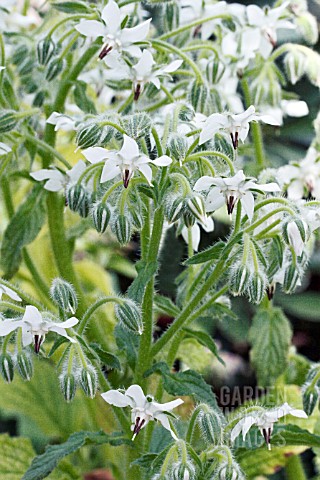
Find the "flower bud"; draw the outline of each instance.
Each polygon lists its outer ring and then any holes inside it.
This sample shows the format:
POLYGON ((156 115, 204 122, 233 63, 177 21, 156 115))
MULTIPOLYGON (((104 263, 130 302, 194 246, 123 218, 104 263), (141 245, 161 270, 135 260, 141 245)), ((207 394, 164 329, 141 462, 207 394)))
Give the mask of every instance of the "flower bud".
POLYGON ((132 231, 132 226, 130 221, 127 216, 123 215, 119 215, 118 217, 111 227, 113 232, 114 232, 120 244, 123 245, 127 244, 130 240, 132 231))
POLYGON ((41 107, 43 104, 47 96, 47 92, 43 90, 37 92, 32 103, 33 106, 36 107, 41 107))
POLYGON ((55 44, 52 39, 51 37, 46 37, 38 42, 37 47, 37 53, 38 63, 41 65, 47 65, 55 51, 55 44))
POLYGON ((130 210, 133 225, 137 230, 141 230, 143 226, 143 217, 139 209, 138 208, 130 210))
POLYGON ((168 147, 170 151, 171 156, 176 160, 179 161, 180 165, 182 164, 187 154, 188 148, 188 143, 187 138, 183 136, 178 134, 172 134, 168 142, 168 147))
POLYGON ((19 65, 25 61, 26 57, 28 57, 29 53, 29 52, 28 48, 26 44, 21 44, 17 46, 12 55, 11 60, 13 64, 18 66, 19 65))
POLYGON ((205 405, 203 409, 199 413, 197 417, 197 422, 200 428, 202 434, 208 443, 212 444, 218 444, 222 443, 223 437, 223 428, 225 424, 225 421, 223 417, 220 413, 209 408, 205 405))
POLYGON ((180 106, 179 115, 179 119, 183 122, 190 122, 194 118, 195 112, 191 104, 183 104, 181 105, 180 106))
POLYGON ((202 223, 205 223, 207 219, 206 214, 204 202, 203 198, 199 195, 194 194, 185 199, 185 204, 187 208, 194 216, 194 217, 202 223))
POLYGON ((14 129, 18 122, 17 115, 16 117, 16 112, 12 110, 2 110, 0 113, 0 133, 3 133, 8 132, 14 129))
POLYGON ((230 289, 231 293, 235 296, 242 295, 247 289, 249 285, 249 281, 251 273, 250 269, 246 265, 238 264, 231 270, 230 281, 230 289))
POLYGON ((62 71, 64 67, 64 60, 60 58, 53 58, 48 65, 45 79, 50 82, 51 81, 59 75, 62 71))
POLYGON ((76 293, 74 287, 68 282, 60 278, 55 278, 52 283, 50 290, 50 294, 55 303, 65 312, 70 312, 74 315, 78 305, 76 293))
POLYGON ((170 477, 171 480, 195 480, 195 468, 193 464, 192 464, 190 460, 189 460, 185 463, 178 463, 173 465, 170 477))
POLYGON ((293 293, 297 286, 298 282, 300 279, 299 271, 295 265, 291 264, 286 268, 284 276, 283 284, 282 288, 285 293, 293 293))
POLYGON ((136 140, 141 137, 145 137, 150 133, 151 129, 151 118, 147 113, 143 112, 139 112, 134 114, 125 116, 120 119, 120 123, 126 132, 128 136, 136 140))
POLYGON ((309 228, 305 221, 300 218, 296 217, 296 218, 290 220, 284 223, 282 230, 283 237, 288 246, 292 246, 297 256, 301 256, 307 240, 309 235, 309 228))
POLYGON ((82 369, 79 380, 80 385, 86 396, 91 397, 89 398, 94 398, 96 393, 98 383, 96 371, 94 370, 93 366, 89 365, 88 366, 82 369))
POLYGON ((172 195, 173 196, 168 196, 165 206, 165 213, 169 223, 174 223, 182 216, 184 204, 183 198, 172 195))
POLYGON ((133 300, 128 299, 119 304, 116 304, 115 309, 115 313, 116 317, 123 327, 135 334, 141 335, 143 331, 143 325, 141 311, 137 304, 133 300))
POLYGON ((103 131, 103 127, 100 126, 96 123, 91 122, 87 124, 82 124, 82 126, 78 127, 76 135, 76 142, 78 147, 82 149, 86 149, 90 147, 95 146, 100 143, 103 131))
POLYGON ((303 409, 309 417, 312 413, 318 401, 319 397, 319 393, 318 388, 309 386, 303 393, 303 409))
POLYGON ((67 402, 71 402, 73 399, 75 395, 77 386, 77 382, 75 376, 71 373, 67 373, 65 374, 61 374, 59 378, 60 382, 60 386, 65 399, 67 402))
POLYGON ((298 50, 293 49, 288 52, 289 53, 285 56, 284 63, 286 74, 289 80, 292 84, 296 84, 299 79, 303 76, 306 70, 307 62, 307 58, 305 54, 298 50))
POLYGON ((91 211, 91 213, 94 225, 96 229, 99 233, 104 233, 109 223, 111 215, 111 212, 109 207, 106 203, 98 202, 93 207, 91 211))
POLYGON ((218 57, 214 57, 214 58, 208 61, 206 68, 206 76, 208 80, 209 83, 212 84, 219 83, 225 71, 225 67, 221 61, 219 61, 218 57))
POLYGON ((228 463, 221 467, 218 472, 217 479, 222 480, 237 480, 243 477, 239 475, 238 469, 234 468, 234 466, 233 465, 228 463))
POLYGON ((318 27, 317 20, 311 13, 307 11, 295 18, 295 22, 297 26, 299 31, 302 35, 308 44, 313 45, 317 43, 318 39, 318 27))
POLYGON ((17 364, 19 373, 21 377, 25 380, 30 381, 31 378, 33 374, 33 366, 31 358, 29 354, 25 352, 19 352, 17 355, 17 364))
POLYGON ((164 6, 161 17, 162 18, 162 22, 163 28, 165 32, 178 28, 179 24, 180 16, 180 10, 179 6, 175 3, 168 3, 168 4, 164 6))
POLYGON ((183 222, 187 228, 189 228, 193 226, 195 224, 195 220, 196 220, 194 216, 190 211, 186 210, 184 210, 182 220, 183 218, 183 222))
POLYGON ((20 76, 24 76, 29 74, 32 73, 35 67, 35 64, 33 60, 29 57, 26 57, 23 62, 19 64, 18 69, 20 76))
POLYGON ((11 383, 13 379, 14 375, 14 366, 13 361, 11 355, 10 355, 6 353, 0 355, 0 373, 3 378, 7 383, 11 383))
POLYGON ((66 197, 67 195, 67 203, 70 209, 78 213, 83 217, 87 216, 89 212, 89 195, 86 189, 80 184, 75 184, 68 187, 66 197))
POLYGON ((253 303, 257 303, 258 305, 261 301, 265 293, 266 287, 266 281, 265 276, 258 272, 254 272, 251 276, 250 278, 248 292, 249 300, 253 303))
POLYGON ((209 86, 196 80, 192 83, 188 98, 188 99, 196 112, 201 113, 207 115, 211 114, 213 110, 213 103, 210 88, 209 86))

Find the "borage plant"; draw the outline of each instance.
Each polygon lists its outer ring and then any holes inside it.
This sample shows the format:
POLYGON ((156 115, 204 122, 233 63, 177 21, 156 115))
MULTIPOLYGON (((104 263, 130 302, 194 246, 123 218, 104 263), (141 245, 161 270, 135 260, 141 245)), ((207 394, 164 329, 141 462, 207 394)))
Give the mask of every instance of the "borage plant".
POLYGON ((0 133, 2 211, 0 373, 9 386, 2 386, 1 410, 18 413, 22 432, 30 432, 23 421, 26 415, 36 431, 37 449, 53 437, 57 441, 31 462, 36 453, 26 439, 1 436, 4 458, 0 463, 1 479, 7 480, 7 471, 25 480, 49 478, 80 479, 85 472, 96 467, 108 469, 113 479, 241 480, 266 476, 285 466, 288 479, 306 479, 298 454, 310 447, 320 447, 320 436, 313 432, 320 413, 312 413, 318 400, 320 366, 310 364, 290 347, 292 332, 289 321, 273 299, 276 288, 289 294, 302 285, 320 225, 320 158, 319 121, 315 121, 316 136, 305 157, 294 162, 284 148, 281 156, 272 154, 272 146, 286 115, 297 117, 309 114, 307 104, 288 89, 305 75, 314 86, 320 87, 320 56, 307 45, 317 43, 317 24, 303 0, 278 1, 275 5, 263 7, 205 0, 31 1, 2 0, 0 8, 0 133), (252 361, 260 387, 273 387, 271 395, 246 403, 229 414, 219 408, 211 386, 203 380, 203 362, 223 361, 209 330, 217 317, 225 332, 235 327, 232 298, 242 295, 249 300, 248 314, 255 312, 248 336, 252 361), (165 269, 167 260, 179 264, 178 244, 173 241, 172 230, 187 242, 187 254, 172 297, 162 295, 158 269, 165 269), (197 253, 204 230, 212 244, 197 253), (213 233, 215 223, 225 228, 219 239, 213 233), (300 390, 303 383, 303 410, 300 390))

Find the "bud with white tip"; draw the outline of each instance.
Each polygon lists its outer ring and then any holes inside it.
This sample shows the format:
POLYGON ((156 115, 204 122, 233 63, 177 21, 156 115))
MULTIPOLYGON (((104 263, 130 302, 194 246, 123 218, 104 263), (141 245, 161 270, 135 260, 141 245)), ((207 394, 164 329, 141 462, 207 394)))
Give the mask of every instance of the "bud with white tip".
POLYGON ((75 184, 68 187, 66 193, 67 203, 70 209, 78 213, 83 217, 86 217, 89 213, 89 194, 85 188, 80 184, 75 184))
POLYGON ((230 282, 230 290, 233 295, 236 296, 244 294, 248 288, 251 275, 251 269, 246 265, 239 263, 235 267, 231 269, 230 282))
POLYGON ((64 67, 64 60, 60 58, 56 58, 52 60, 51 60, 49 64, 48 65, 46 75, 46 80, 49 82, 56 78, 62 71, 64 67))
POLYGON ((68 282, 63 279, 59 278, 55 278, 52 283, 50 290, 50 294, 55 303, 65 312, 70 312, 74 315, 78 305, 77 296, 74 287, 68 282))
POLYGON ((104 233, 109 223, 111 215, 111 212, 109 207, 106 203, 102 202, 97 202, 93 207, 91 211, 91 213, 94 225, 96 229, 99 233, 104 233))
POLYGON ((97 374, 93 366, 92 365, 88 365, 82 369, 80 374, 79 381, 80 385, 86 396, 91 397, 89 398, 94 398, 97 390, 98 383, 97 374))
POLYGON ((314 364, 316 365, 312 365, 307 375, 306 381, 302 387, 303 401, 303 407, 307 415, 311 415, 318 401, 320 392, 320 373, 319 364, 314 364))
POLYGON ((205 206, 203 198, 199 195, 195 194, 191 194, 193 195, 188 196, 185 201, 185 204, 188 210, 193 214, 196 219, 205 224, 207 219, 206 215, 205 206))
POLYGON ((29 381, 30 381, 33 374, 33 366, 31 358, 29 354, 25 352, 20 352, 17 354, 17 358, 16 362, 18 367, 18 371, 20 375, 24 380, 29 381))
POLYGON ((51 37, 46 37, 38 42, 37 47, 37 55, 38 61, 40 65, 46 65, 50 60, 55 51, 55 44, 52 39, 51 37))
POLYGON ((285 57, 284 62, 286 73, 289 80, 292 84, 296 84, 306 72, 307 64, 308 61, 306 55, 302 52, 298 50, 291 49, 285 57))
POLYGON ((10 354, 6 353, 2 353, 0 356, 0 373, 3 378, 7 383, 11 383, 13 379, 14 375, 14 366, 12 358, 10 354))
POLYGON ((301 256, 305 247, 305 244, 308 239, 310 233, 309 228, 305 221, 298 217, 293 219, 292 219, 285 223, 282 230, 284 240, 288 245, 292 247, 296 255, 299 257, 301 256))
POLYGON ((257 303, 257 304, 261 303, 262 300, 266 290, 266 280, 265 275, 259 272, 254 272, 251 276, 250 278, 248 291, 249 300, 253 303, 257 303))
POLYGON ((59 377, 61 390, 65 399, 68 403, 72 401, 74 399, 77 387, 77 381, 74 374, 72 373, 62 373, 59 377))
POLYGON ((169 222, 169 223, 173 223, 177 221, 182 216, 184 204, 184 201, 182 197, 178 197, 174 195, 169 195, 166 200, 165 209, 165 214, 169 222))
POLYGON ((132 232, 132 225, 130 221, 127 216, 120 214, 115 221, 111 226, 112 231, 114 232, 120 244, 123 245, 127 244, 130 240, 132 232))
POLYGON ((137 304, 133 301, 129 299, 123 301, 115 306, 115 314, 118 320, 123 327, 137 335, 141 335, 143 331, 143 324, 142 319, 141 310, 137 304))
POLYGON ((78 127, 76 135, 76 142, 78 147, 82 149, 87 149, 87 148, 95 146, 99 144, 103 133, 103 128, 96 123, 90 122, 91 123, 83 124, 78 127))

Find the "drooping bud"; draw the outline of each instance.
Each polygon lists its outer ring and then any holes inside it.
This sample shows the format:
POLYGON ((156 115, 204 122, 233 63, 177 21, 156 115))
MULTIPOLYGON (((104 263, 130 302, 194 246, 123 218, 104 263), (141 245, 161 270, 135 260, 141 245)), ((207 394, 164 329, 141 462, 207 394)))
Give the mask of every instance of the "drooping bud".
POLYGON ((55 278, 52 283, 50 290, 50 294, 55 303, 65 312, 70 312, 74 315, 78 305, 77 296, 74 287, 68 282, 63 279, 59 278, 55 278))
POLYGON ((31 358, 29 354, 25 352, 19 352, 17 355, 17 361, 18 371, 20 375, 24 380, 28 381, 32 378, 33 372, 33 366, 31 358))
POLYGON ((184 206, 184 202, 183 198, 174 196, 175 195, 171 195, 166 199, 165 210, 165 214, 169 222, 169 223, 173 223, 177 221, 182 215, 184 206))
POLYGON ((266 290, 266 280, 264 275, 259 272, 254 272, 251 276, 249 280, 248 294, 250 302, 259 304, 261 302, 266 290))
POLYGON ((313 45, 317 43, 319 35, 318 30, 318 26, 316 17, 311 14, 311 13, 307 11, 300 15, 295 18, 295 22, 299 30, 307 43, 313 45))
POLYGON ((152 123, 150 117, 147 113, 143 112, 137 113, 120 118, 120 123, 122 127, 126 132, 128 136, 136 140, 142 137, 149 135, 151 128, 152 123))
POLYGON ((168 142, 168 147, 170 151, 171 156, 176 160, 182 165, 183 162, 186 157, 188 149, 189 148, 187 138, 181 135, 177 134, 172 134, 168 142))
POLYGON ((284 276, 283 285, 282 287, 284 292, 290 294, 288 293, 293 293, 297 286, 300 279, 299 271, 296 266, 297 265, 291 264, 286 268, 284 276))
POLYGON ((95 370, 92 365, 88 365, 88 366, 82 369, 81 372, 79 380, 80 385, 86 396, 91 397, 89 398, 94 398, 97 390, 98 383, 97 374, 95 370))
POLYGON ((14 129, 18 122, 18 120, 16 112, 12 110, 2 110, 0 113, 0 133, 3 133, 8 132, 14 129))
POLYGON ((132 232, 132 226, 130 221, 127 216, 123 215, 119 215, 115 222, 111 225, 112 230, 115 234, 120 244, 123 245, 127 244, 130 240, 132 232))
POLYGON ((0 373, 3 378, 7 383, 11 383, 13 379, 14 375, 14 366, 13 361, 11 355, 7 353, 4 353, 0 355, 0 373))
POLYGON ((207 219, 206 214, 205 208, 204 201, 202 196, 195 194, 193 194, 186 198, 185 203, 185 204, 187 208, 194 216, 194 217, 202 223, 205 223, 207 219))
POLYGON ((162 18, 162 23, 164 31, 170 31, 174 29, 178 28, 180 19, 180 9, 178 4, 169 2, 166 6, 165 4, 164 6, 161 18, 162 18))
POLYGON ((98 145, 101 139, 103 132, 103 128, 96 123, 91 122, 78 127, 76 135, 76 142, 78 147, 82 149, 86 149, 90 147, 98 145))
POLYGON ((47 65, 55 51, 55 44, 52 39, 51 37, 46 37, 38 42, 37 47, 37 55, 38 61, 40 65, 47 65))
POLYGON ((189 122, 194 118, 195 112, 193 107, 191 106, 193 105, 187 104, 185 103, 180 106, 179 113, 179 120, 183 121, 184 122, 189 122))
POLYGON ((317 403, 319 398, 320 388, 320 373, 319 364, 314 364, 310 369, 307 375, 306 381, 302 387, 303 401, 303 407, 308 416, 311 415, 317 403))
POLYGON ((208 61, 206 68, 206 76, 207 78, 209 83, 212 84, 218 83, 221 79, 225 71, 225 67, 218 57, 215 57, 208 61))
POLYGON ((226 422, 222 414, 212 409, 206 405, 201 410, 199 405, 198 407, 200 411, 197 417, 197 422, 200 428, 202 435, 204 436, 208 443, 217 445, 223 442, 223 428, 226 422))
POLYGON ((307 58, 305 54, 298 50, 292 49, 288 53, 285 57, 284 61, 285 69, 287 76, 289 80, 292 84, 296 84, 301 78, 304 74, 306 70, 307 64, 307 58))
POLYGON ((116 304, 115 309, 115 313, 116 317, 123 327, 137 335, 141 335, 143 331, 143 324, 142 319, 141 310, 137 304, 133 301, 129 299, 125 299, 121 304, 116 304))
POLYGON ((309 234, 309 228, 305 221, 300 218, 296 217, 296 218, 290 220, 284 223, 282 231, 284 239, 288 246, 292 246, 295 252, 298 257, 302 255, 305 246, 305 242, 308 240, 309 234))
POLYGON ((91 213, 94 225, 96 229, 99 233, 104 233, 109 223, 111 215, 111 212, 109 207, 106 203, 98 202, 92 207, 91 213))
POLYGON ((61 374, 59 378, 60 382, 60 386, 65 399, 67 402, 71 402, 73 399, 75 395, 77 387, 77 382, 75 376, 71 373, 67 373, 65 374, 61 374))
POLYGON ((50 82, 51 81, 59 75, 62 71, 64 67, 64 60, 60 58, 53 58, 48 65, 45 79, 50 82))
POLYGON ((251 271, 247 265, 238 264, 231 270, 230 281, 230 289, 231 293, 235 296, 242 295, 247 289, 249 285, 249 280, 251 275, 251 271))
POLYGON ((186 463, 177 463, 172 466, 172 470, 170 473, 170 479, 175 480, 195 480, 196 476, 196 473, 195 468, 191 461, 188 459, 186 463))
POLYGON ((90 205, 89 200, 89 194, 83 185, 79 184, 70 185, 67 189, 66 196, 67 200, 67 204, 71 210, 77 212, 83 217, 88 216, 89 212, 90 205))
POLYGON ((203 83, 196 80, 192 83, 188 98, 195 111, 206 115, 210 115, 213 110, 213 103, 210 89, 209 85, 203 83))

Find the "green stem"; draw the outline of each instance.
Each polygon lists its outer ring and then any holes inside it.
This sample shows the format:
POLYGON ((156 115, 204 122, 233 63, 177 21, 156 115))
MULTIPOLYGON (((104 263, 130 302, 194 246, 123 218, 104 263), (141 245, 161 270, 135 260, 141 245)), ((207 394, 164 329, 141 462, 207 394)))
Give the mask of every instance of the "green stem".
POLYGON ((52 304, 48 286, 47 285, 39 273, 30 256, 26 248, 24 248, 23 251, 23 257, 25 264, 27 267, 32 276, 34 283, 35 288, 37 288, 42 294, 45 300, 46 304, 52 306, 52 304))
POLYGON ((186 159, 186 161, 194 160, 200 157, 209 156, 215 156, 223 159, 227 164, 230 170, 231 175, 234 175, 235 173, 233 164, 229 157, 221 152, 217 151, 200 151, 202 152, 197 152, 188 156, 186 159))
POLYGON ((288 460, 285 468, 286 476, 287 480, 307 480, 307 477, 304 471, 301 459, 299 455, 292 455, 288 460))
POLYGON ((294 216, 296 214, 295 213, 291 208, 287 207, 280 207, 270 212, 254 223, 250 226, 245 229, 245 232, 248 233, 252 231, 256 228, 262 224, 271 217, 279 213, 288 212, 289 214, 294 216))
POLYGON ((169 32, 158 37, 158 40, 165 40, 169 38, 180 34, 181 33, 199 25, 218 19, 227 19, 225 20, 231 19, 231 16, 226 14, 220 14, 222 15, 217 15, 199 19, 181 27, 173 30, 169 32))
POLYGON ((58 160, 69 169, 73 168, 72 167, 68 161, 54 148, 52 147, 48 144, 41 140, 36 137, 26 133, 22 135, 25 139, 39 147, 39 149, 50 154, 50 155, 54 157, 58 160))
POLYGON ((8 309, 16 311, 20 313, 24 313, 25 312, 25 308, 17 305, 10 302, 2 301, 0 301, 0 309, 8 309))
POLYGON ((241 202, 238 202, 237 207, 236 218, 235 222, 234 231, 235 235, 239 230, 241 225, 241 212, 242 208, 241 206, 241 202))
POLYGON ((159 157, 163 155, 163 151, 160 139, 158 134, 155 128, 156 127, 152 127, 152 134, 154 138, 155 143, 157 148, 157 152, 159 157))
POLYGON ((79 323, 78 329, 77 333, 80 335, 83 333, 91 317, 98 308, 107 303, 116 303, 120 304, 123 303, 123 300, 113 296, 108 296, 97 300, 96 302, 89 307, 83 316, 79 323))
MULTIPOLYGON (((260 124, 257 122, 251 122, 251 129, 253 142, 257 164, 259 168, 259 171, 263 169, 265 165, 264 158, 265 160, 265 155, 264 151, 263 142, 262 132, 260 124)), ((241 83, 244 96, 247 109, 252 103, 250 91, 248 82, 244 78, 241 83)))
MULTIPOLYGON (((143 373, 149 368, 151 355, 150 355, 153 339, 153 307, 154 285, 154 277, 147 283, 142 306, 144 330, 140 338, 140 342, 135 375, 136 382, 140 384, 146 382, 143 378, 143 373)), ((157 260, 162 233, 164 220, 164 211, 163 207, 159 207, 154 214, 154 220, 151 238, 150 240, 148 253, 147 262, 151 263, 157 260)))
POLYGON ((109 121, 103 121, 98 123, 100 124, 98 125, 103 126, 110 126, 118 131, 123 135, 126 134, 125 130, 119 125, 116 124, 116 123, 109 121))

